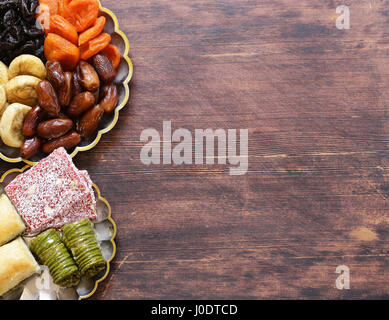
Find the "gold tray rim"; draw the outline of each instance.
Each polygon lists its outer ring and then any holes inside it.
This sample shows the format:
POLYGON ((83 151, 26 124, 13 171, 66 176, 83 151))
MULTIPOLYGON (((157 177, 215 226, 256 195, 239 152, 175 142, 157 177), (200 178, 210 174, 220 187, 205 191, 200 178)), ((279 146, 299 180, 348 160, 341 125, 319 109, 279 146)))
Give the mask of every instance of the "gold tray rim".
MULTIPOLYGON (((132 78, 134 71, 132 62, 128 55, 130 48, 129 41, 127 37, 121 29, 120 31, 118 18, 116 16, 112 11, 102 6, 101 1, 99 0, 99 6, 101 11, 109 15, 112 19, 114 23, 114 33, 117 33, 123 40, 125 44, 125 49, 122 57, 128 63, 129 71, 127 76, 122 83, 125 89, 125 96, 121 104, 118 105, 114 110, 114 118, 109 126, 103 129, 99 130, 95 139, 95 140, 86 146, 81 147, 77 146, 69 156, 73 158, 80 152, 91 150, 93 148, 97 145, 103 135, 113 129, 117 123, 119 118, 119 111, 125 107, 129 99, 129 84, 132 78)), ((27 159, 23 159, 22 157, 12 158, 8 157, 1 152, 0 153, 0 158, 5 161, 11 163, 16 163, 23 162, 31 166, 36 164, 38 162, 31 161, 27 159)))
MULTIPOLYGON (((112 236, 110 240, 112 244, 113 248, 113 252, 111 256, 107 261, 107 268, 105 274, 100 278, 95 281, 94 287, 90 293, 86 295, 79 296, 78 300, 83 300, 88 298, 92 296, 96 292, 100 282, 104 281, 107 277, 110 271, 110 264, 116 255, 117 249, 116 245, 115 240, 117 233, 117 227, 115 222, 112 217, 112 213, 110 204, 105 198, 101 196, 101 191, 95 183, 92 183, 93 188, 96 190, 98 199, 105 203, 108 209, 108 215, 107 220, 109 220, 113 227, 113 232, 112 236)), ((20 174, 33 166, 27 165, 23 166, 25 167, 19 168, 13 168, 8 170, 3 174, 0 179, 0 183, 2 184, 7 175, 15 172, 20 174)))

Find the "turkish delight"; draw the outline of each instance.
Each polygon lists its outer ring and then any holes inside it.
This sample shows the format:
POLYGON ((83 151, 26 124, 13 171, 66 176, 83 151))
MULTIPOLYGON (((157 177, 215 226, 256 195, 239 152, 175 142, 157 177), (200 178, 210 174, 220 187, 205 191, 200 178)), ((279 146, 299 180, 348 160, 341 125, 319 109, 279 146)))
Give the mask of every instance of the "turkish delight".
POLYGON ((91 181, 87 172, 78 170, 75 166, 64 148, 58 148, 47 157, 25 172, 19 175, 5 187, 5 191, 8 196, 26 223, 28 233, 33 234, 40 232, 49 228, 61 228, 64 224, 73 222, 83 218, 87 218, 92 220, 96 220, 96 202, 91 181))

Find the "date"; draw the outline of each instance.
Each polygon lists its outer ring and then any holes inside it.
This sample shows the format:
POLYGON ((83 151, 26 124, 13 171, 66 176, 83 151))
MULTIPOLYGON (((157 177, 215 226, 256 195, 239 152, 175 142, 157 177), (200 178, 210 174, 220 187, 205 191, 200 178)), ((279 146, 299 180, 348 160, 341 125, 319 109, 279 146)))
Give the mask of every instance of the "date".
POLYGON ((58 90, 58 96, 59 102, 62 107, 66 107, 70 104, 72 96, 73 76, 74 75, 70 72, 65 72, 64 74, 64 78, 65 80, 63 86, 59 89, 58 90))
POLYGON ((94 95, 91 92, 87 91, 81 93, 74 97, 72 101, 66 111, 66 113, 69 117, 74 118, 78 117, 79 116, 90 108, 94 105, 95 101, 94 95))
POLYGON ((63 85, 64 85, 65 81, 65 77, 62 68, 61 64, 57 61, 47 61, 46 64, 47 78, 56 90, 60 90, 63 85))
POLYGON ((54 139, 62 136, 68 132, 73 126, 73 121, 70 119, 62 119, 58 118, 60 119, 54 119, 45 121, 40 123, 37 128, 37 132, 40 137, 47 139, 54 139))
POLYGON ((25 159, 29 159, 30 158, 34 155, 41 149, 42 143, 43 142, 42 139, 36 136, 31 138, 25 140, 25 141, 21 148, 21 157, 25 159))
POLYGON ((76 131, 72 131, 61 137, 51 140, 43 144, 42 149, 43 152, 48 154, 52 152, 56 149, 60 147, 63 147, 68 150, 74 147, 80 143, 81 139, 80 135, 76 131))
POLYGON ((36 89, 39 105, 48 113, 50 117, 57 117, 60 112, 60 106, 59 104, 57 95, 53 87, 49 81, 45 80, 44 80, 40 82, 39 83, 36 89))
POLYGON ((103 108, 99 103, 92 108, 87 111, 81 118, 78 123, 77 127, 77 131, 79 132, 82 137, 86 137, 90 136, 97 130, 99 122, 103 116, 104 112, 103 108))
POLYGON ((106 83, 111 82, 113 81, 116 75, 116 72, 110 61, 107 56, 102 53, 98 53, 90 59, 101 80, 106 83))
POLYGON ((45 110, 38 105, 34 107, 33 107, 27 114, 23 123, 22 130, 22 134, 27 137, 30 137, 35 135, 36 134, 36 130, 39 124, 43 119, 45 115, 45 110))
POLYGON ((111 83, 110 84, 104 85, 101 91, 101 94, 102 98, 100 102, 100 103, 104 109, 105 112, 108 113, 112 112, 116 106, 118 102, 119 97, 118 94, 117 86, 115 84, 111 83))
POLYGON ((81 83, 83 86, 85 90, 92 92, 96 91, 100 86, 100 82, 99 77, 95 69, 88 62, 81 60, 79 63, 79 72, 81 83))
POLYGON ((81 81, 79 71, 79 64, 76 69, 73 73, 73 78, 72 85, 73 83, 72 92, 73 97, 77 95, 83 91, 82 84, 81 86, 81 81))

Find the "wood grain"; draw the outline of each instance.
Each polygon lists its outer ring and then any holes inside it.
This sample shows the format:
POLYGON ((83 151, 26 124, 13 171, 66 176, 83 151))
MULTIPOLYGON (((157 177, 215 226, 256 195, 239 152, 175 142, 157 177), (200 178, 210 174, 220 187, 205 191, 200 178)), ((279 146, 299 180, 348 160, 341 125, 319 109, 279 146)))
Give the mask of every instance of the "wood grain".
MULTIPOLYGON (((335 25, 337 1, 311 0, 300 1, 288 0, 177 0, 173 1, 151 0, 102 0, 103 4, 116 14, 123 30, 129 38, 135 70, 129 104, 122 112, 116 128, 106 135, 93 151, 77 155, 75 162, 81 169, 88 169, 94 181, 111 204, 118 227, 117 243, 118 251, 108 278, 99 288, 93 299, 173 299, 177 298, 286 299, 293 298, 338 299, 389 298, 389 223, 387 207, 389 192, 388 173, 389 93, 389 1, 347 1, 351 14, 351 30, 338 30, 335 25), (173 130, 181 127, 189 129, 224 128, 249 129, 249 170, 245 176, 229 176, 229 165, 143 165, 138 157, 143 143, 138 139, 142 130, 151 127, 161 131, 164 119, 172 121, 173 130), (335 288, 336 266, 345 264, 351 269, 351 290, 341 290, 335 288)), ((1 163, 2 172, 13 166, 1 163)))

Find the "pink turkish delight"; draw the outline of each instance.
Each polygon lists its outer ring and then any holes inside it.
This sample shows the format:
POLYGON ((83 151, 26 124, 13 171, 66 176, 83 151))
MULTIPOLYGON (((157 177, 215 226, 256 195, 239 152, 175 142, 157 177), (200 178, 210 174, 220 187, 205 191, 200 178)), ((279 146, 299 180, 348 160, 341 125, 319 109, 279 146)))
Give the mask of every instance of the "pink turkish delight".
POLYGON ((28 232, 34 234, 49 228, 59 228, 68 223, 73 222, 85 217, 95 221, 96 217, 96 202, 89 174, 85 170, 80 171, 75 166, 64 148, 59 148, 27 171, 19 175, 10 183, 5 187, 5 191, 12 202, 26 223, 28 232))

